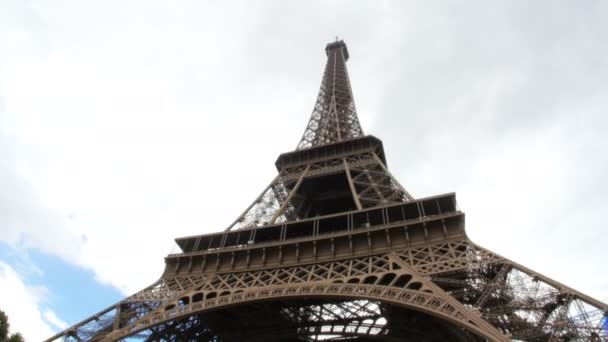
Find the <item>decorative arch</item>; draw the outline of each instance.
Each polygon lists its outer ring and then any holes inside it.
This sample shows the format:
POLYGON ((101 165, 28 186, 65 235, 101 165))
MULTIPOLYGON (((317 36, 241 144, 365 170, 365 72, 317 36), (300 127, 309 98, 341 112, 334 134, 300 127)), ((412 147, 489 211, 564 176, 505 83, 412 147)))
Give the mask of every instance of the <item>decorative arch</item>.
POLYGON ((296 285, 244 291, 211 298, 206 298, 202 301, 198 302, 191 301, 189 305, 177 306, 170 304, 162 307, 156 312, 113 332, 107 336, 108 341, 125 338, 160 324, 198 313, 247 303, 304 297, 315 298, 336 298, 373 300, 403 307, 412 310, 422 312, 452 323, 467 330, 480 337, 495 341, 510 341, 497 331, 478 315, 447 301, 443 297, 433 293, 403 288, 397 288, 378 285, 358 284, 330 284, 296 285))

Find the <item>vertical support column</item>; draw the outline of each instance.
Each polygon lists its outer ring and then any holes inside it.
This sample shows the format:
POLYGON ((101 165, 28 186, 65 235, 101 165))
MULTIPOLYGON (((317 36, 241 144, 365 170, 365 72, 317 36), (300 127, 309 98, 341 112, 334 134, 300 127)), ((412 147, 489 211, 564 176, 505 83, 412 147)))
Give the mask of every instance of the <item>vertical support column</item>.
POLYGON ((372 153, 373 156, 376 161, 391 179, 400 189, 405 195, 408 200, 414 200, 414 197, 405 190, 405 189, 398 181, 390 172, 379 157, 375 154, 377 153, 372 153))
POLYGON ((115 315, 113 325, 113 330, 117 330, 120 329, 121 308, 121 305, 122 304, 118 303, 115 308, 115 315))
POLYGON ((297 192, 300 186, 310 169, 310 163, 303 172, 298 181, 294 187, 290 192, 286 200, 272 217, 270 221, 270 224, 274 224, 277 218, 283 213, 285 209, 297 192))
POLYGON ((363 172, 367 178, 367 179, 369 183, 369 187, 367 188, 372 188, 375 192, 379 199, 380 203, 384 203, 385 199, 384 195, 380 189, 379 189, 375 179, 371 176, 370 171, 366 166, 362 172, 363 172))
POLYGON ((348 163, 345 158, 343 158, 343 162, 345 170, 349 184, 357 209, 360 210, 363 208, 360 202, 359 196, 354 185, 354 184, 348 163))

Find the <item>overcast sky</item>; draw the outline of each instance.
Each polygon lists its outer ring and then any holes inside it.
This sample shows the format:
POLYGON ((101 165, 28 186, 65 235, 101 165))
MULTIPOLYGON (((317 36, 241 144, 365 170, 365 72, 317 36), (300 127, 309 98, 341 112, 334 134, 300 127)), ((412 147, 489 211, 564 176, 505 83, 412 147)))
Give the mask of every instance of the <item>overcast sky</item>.
POLYGON ((163 257, 172 251, 174 237, 224 230, 275 176, 274 161, 279 153, 295 149, 312 111, 325 63, 324 46, 338 36, 347 42, 351 56, 348 66, 359 116, 365 132, 383 139, 390 169, 413 196, 420 197, 455 191, 467 219, 467 232, 473 241, 601 300, 608 301, 607 247, 608 139, 608 3, 604 1, 447 1, 443 2, 337 1, 324 2, 80 1, 0 1, 0 309, 6 310, 14 328, 35 341, 74 323, 157 280, 163 269, 163 257))

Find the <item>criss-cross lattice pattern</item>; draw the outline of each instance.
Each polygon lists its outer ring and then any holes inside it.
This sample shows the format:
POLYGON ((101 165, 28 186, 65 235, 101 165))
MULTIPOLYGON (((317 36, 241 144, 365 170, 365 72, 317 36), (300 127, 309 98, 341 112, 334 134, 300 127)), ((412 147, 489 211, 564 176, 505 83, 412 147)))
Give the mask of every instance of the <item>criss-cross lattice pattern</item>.
POLYGON ((298 192, 298 185, 307 177, 319 177, 344 172, 352 181, 353 186, 350 191, 359 208, 368 208, 386 204, 391 204, 408 201, 414 199, 392 175, 377 155, 372 152, 319 161, 311 164, 295 166, 281 170, 279 174, 271 183, 232 225, 227 230, 254 227, 260 227, 270 224, 296 220, 303 218, 302 209, 306 203, 306 199, 304 195, 298 192))
POLYGON ((297 150, 343 141, 362 136, 363 132, 358 120, 346 65, 347 53, 345 44, 342 40, 328 45, 326 50, 328 57, 319 92, 309 123, 298 146, 297 150))
POLYGON ((386 320, 382 315, 379 303, 366 300, 356 300, 352 301, 323 303, 318 305, 287 307, 283 311, 292 321, 301 320, 304 316, 306 319, 306 324, 300 327, 300 335, 306 336, 310 336, 312 340, 327 340, 333 336, 339 337, 353 333, 374 335, 374 336, 386 334, 386 320))
POLYGON ((421 272, 431 275, 431 280, 456 299, 465 305, 479 310, 487 321, 516 340, 529 341, 567 341, 571 340, 604 341, 608 336, 607 331, 602 329, 605 324, 605 305, 514 262, 496 255, 467 241, 463 241, 447 246, 431 246, 424 250, 410 253, 398 253, 402 257, 410 257, 410 261, 418 262, 417 269, 421 272), (454 258, 447 257, 452 253, 456 253, 454 258))
MULTIPOLYGON (((360 298, 371 303, 393 302, 420 308, 453 321, 481 334, 488 331, 507 335, 517 340, 559 341, 580 338, 591 341, 601 341, 608 337, 602 329, 604 322, 602 304, 511 261, 475 245, 466 238, 399 250, 386 254, 298 266, 244 272, 165 277, 158 282, 121 302, 112 310, 106 310, 76 329, 73 333, 81 338, 98 336, 110 340, 125 337, 161 324, 170 324, 174 320, 209 309, 272 298, 322 296, 360 298), (483 320, 477 318, 475 311, 480 313, 483 320)), ((325 335, 320 325, 304 327, 310 336, 325 335)), ((361 318, 345 325, 340 325, 341 329, 351 329, 367 319, 361 318)), ((375 327, 379 333, 386 331, 382 326, 365 325, 366 332, 375 327)), ((307 310, 328 310, 332 305, 322 308, 308 308, 307 310)))
POLYGON ((293 216, 293 206, 283 206, 287 201, 289 194, 292 189, 287 188, 286 183, 279 174, 273 181, 243 213, 234 223, 230 225, 228 229, 235 229, 253 227, 259 227, 273 223, 280 223, 286 221, 289 215, 293 216))
POLYGON ((349 171, 351 175, 357 198, 360 203, 362 208, 366 208, 386 204, 390 204, 407 201, 413 199, 390 173, 382 162, 372 153, 360 156, 360 160, 368 156, 370 162, 362 162, 349 164, 349 171))
MULTIPOLYGON (((179 295, 141 316, 131 315, 138 318, 123 321, 122 327, 109 335, 112 339, 124 337, 170 319, 175 319, 199 311, 240 302, 256 301, 274 297, 288 297, 313 295, 359 297, 371 300, 383 300, 399 302, 416 307, 422 306, 427 310, 468 327, 473 331, 492 331, 491 327, 456 301, 442 296, 441 290, 426 280, 395 255, 391 254, 380 255, 284 268, 280 268, 247 272, 217 274, 210 278, 198 278, 199 283, 188 277, 173 282, 173 284, 193 283, 190 287, 179 295)), ((501 336, 497 331, 487 336, 501 336)))

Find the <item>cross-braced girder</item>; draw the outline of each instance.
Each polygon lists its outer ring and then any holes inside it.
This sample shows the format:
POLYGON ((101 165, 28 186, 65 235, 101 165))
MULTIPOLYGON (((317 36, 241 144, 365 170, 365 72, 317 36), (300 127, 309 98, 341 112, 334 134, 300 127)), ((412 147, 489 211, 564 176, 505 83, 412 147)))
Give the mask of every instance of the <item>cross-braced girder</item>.
MULTIPOLYGON (((473 244, 467 238, 400 250, 386 254, 292 267, 233 273, 180 277, 167 277, 118 304, 114 317, 106 318, 103 326, 98 325, 103 319, 95 319, 73 331, 77 337, 86 339, 100 336, 104 340, 114 340, 146 331, 153 336, 160 333, 159 326, 169 326, 174 333, 176 321, 180 321, 187 317, 236 305, 293 298, 350 298, 349 304, 338 308, 329 304, 306 308, 307 312, 318 319, 328 317, 327 310, 331 309, 343 315, 351 311, 364 318, 356 322, 362 322, 375 314, 375 309, 361 303, 390 303, 430 314, 480 336, 484 336, 481 331, 495 331, 488 339, 500 339, 501 335, 520 340, 556 341, 574 337, 600 341, 608 336, 602 329, 605 305, 596 301, 590 302, 586 296, 473 244), (98 327, 95 334, 90 334, 91 327, 98 327)), ((319 327, 307 327, 309 332, 320 332, 319 327)))
POLYGON ((363 132, 358 120, 346 65, 348 54, 344 42, 339 41, 328 45, 326 49, 328 57, 318 96, 309 122, 297 149, 299 150, 321 145, 347 140, 362 136, 363 132))
MULTIPOLYGON (((310 188, 318 190, 314 182, 320 179, 329 179, 324 183, 337 184, 341 179, 344 184, 341 190, 344 197, 351 201, 351 206, 348 210, 361 209, 409 201, 414 199, 392 175, 375 152, 366 152, 326 159, 305 165, 299 165, 282 169, 276 177, 254 201, 237 219, 227 230, 255 227, 307 218, 316 214, 315 201, 319 201, 320 197, 315 198, 310 192, 310 188)), ((334 187, 330 193, 335 196, 340 190, 334 187)))

